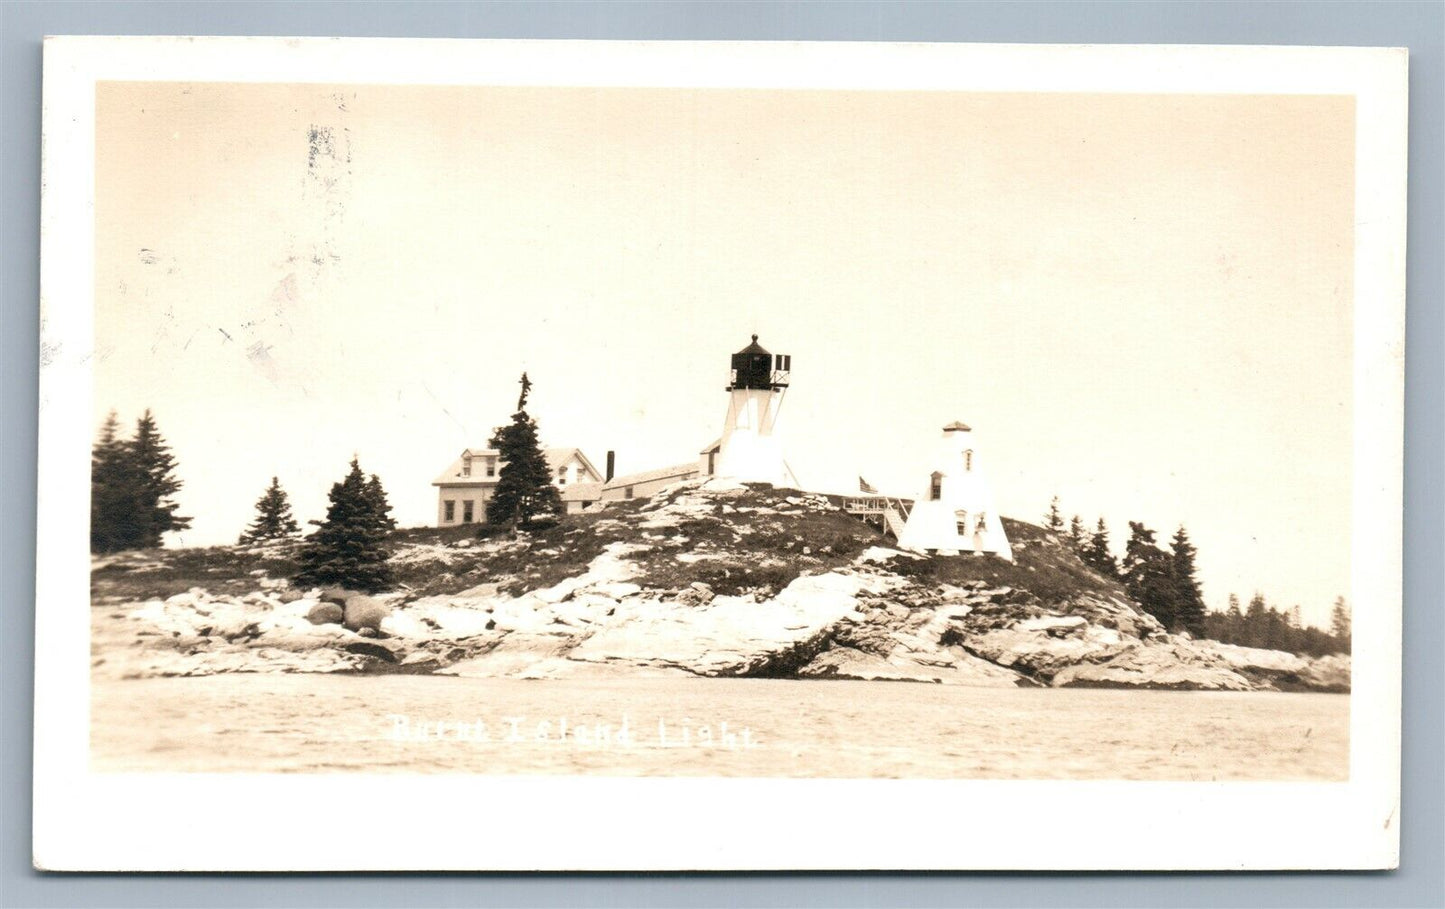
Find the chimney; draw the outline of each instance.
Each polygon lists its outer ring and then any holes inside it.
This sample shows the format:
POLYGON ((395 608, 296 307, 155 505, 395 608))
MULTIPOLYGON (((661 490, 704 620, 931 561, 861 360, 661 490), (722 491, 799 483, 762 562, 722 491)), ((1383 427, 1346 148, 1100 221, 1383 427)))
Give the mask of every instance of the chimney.
POLYGON ((608 450, 606 455, 605 482, 609 482, 613 479, 615 470, 615 450, 608 450))

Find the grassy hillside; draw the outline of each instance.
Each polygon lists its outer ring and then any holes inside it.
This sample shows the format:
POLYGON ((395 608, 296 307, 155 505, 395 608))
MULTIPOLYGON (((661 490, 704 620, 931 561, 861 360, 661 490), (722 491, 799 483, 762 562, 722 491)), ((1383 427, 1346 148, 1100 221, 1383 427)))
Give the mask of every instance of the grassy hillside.
MULTIPOLYGON (((397 529, 388 540, 397 588, 410 596, 457 594, 482 585, 495 585, 496 592, 515 596, 577 575, 609 545, 621 542, 639 547, 629 558, 643 569, 636 583, 659 592, 678 591, 703 583, 717 594, 774 594, 800 575, 821 573, 853 563, 868 547, 891 547, 894 541, 817 495, 751 486, 744 492, 676 513, 681 490, 666 491, 654 499, 615 503, 601 512, 565 517, 555 524, 512 539, 485 525, 397 529)), ((1010 587, 1016 602, 1063 603, 1087 595, 1125 599, 1121 586, 1092 572, 1056 536, 1030 523, 1003 519, 1016 555, 1014 564, 992 556, 893 558, 887 567, 921 585, 983 583, 993 588, 1010 587)), ((128 553, 97 560, 92 575, 93 598, 163 598, 198 586, 218 594, 242 594, 256 587, 258 577, 286 578, 295 571, 298 542, 252 546, 226 546, 128 553)))

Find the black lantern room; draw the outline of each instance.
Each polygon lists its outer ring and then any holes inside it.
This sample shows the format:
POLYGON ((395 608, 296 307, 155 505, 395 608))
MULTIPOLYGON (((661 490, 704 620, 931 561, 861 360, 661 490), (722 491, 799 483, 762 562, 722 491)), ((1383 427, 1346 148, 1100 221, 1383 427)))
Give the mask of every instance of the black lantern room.
POLYGON ((727 391, 738 389, 780 389, 788 385, 791 361, 790 355, 773 355, 758 344, 758 337, 755 333, 752 337, 752 343, 731 357, 730 379, 727 391))

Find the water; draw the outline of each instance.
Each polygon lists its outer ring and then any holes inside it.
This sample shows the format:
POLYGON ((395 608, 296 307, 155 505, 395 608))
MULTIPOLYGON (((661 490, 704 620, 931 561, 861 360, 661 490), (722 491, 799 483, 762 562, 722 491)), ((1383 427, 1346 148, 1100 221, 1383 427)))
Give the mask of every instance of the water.
POLYGON ((1341 780, 1348 778, 1348 695, 974 688, 902 683, 680 678, 528 681, 430 676, 232 675, 189 678, 93 679, 92 766, 102 771, 299 772, 367 771, 625 775, 1026 779, 1341 780))

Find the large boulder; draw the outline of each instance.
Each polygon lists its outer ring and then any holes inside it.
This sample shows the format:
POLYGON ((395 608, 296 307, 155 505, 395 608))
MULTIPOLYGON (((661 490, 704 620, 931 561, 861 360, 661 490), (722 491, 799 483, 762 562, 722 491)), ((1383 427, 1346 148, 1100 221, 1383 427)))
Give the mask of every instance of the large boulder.
POLYGON ((350 598, 362 595, 359 591, 337 586, 325 587, 320 591, 319 598, 322 602, 330 602, 339 605, 344 605, 350 598))
POLYGON ((370 640, 350 641, 344 644, 343 648, 346 652, 380 659, 390 663, 397 663, 401 658, 399 652, 395 649, 378 641, 370 640))
POLYGON ((1301 681, 1313 690, 1342 693, 1348 693, 1351 688, 1351 659, 1350 655, 1336 654, 1314 659, 1300 674, 1301 681))
POLYGON ((305 617, 314 625, 331 624, 341 624, 344 617, 344 610, 342 606, 328 602, 320 602, 310 608, 305 617))
POLYGON ((373 597, 358 594, 350 597, 345 601, 344 608, 343 623, 346 628, 355 632, 368 628, 379 632, 382 623, 390 614, 390 609, 373 597))

